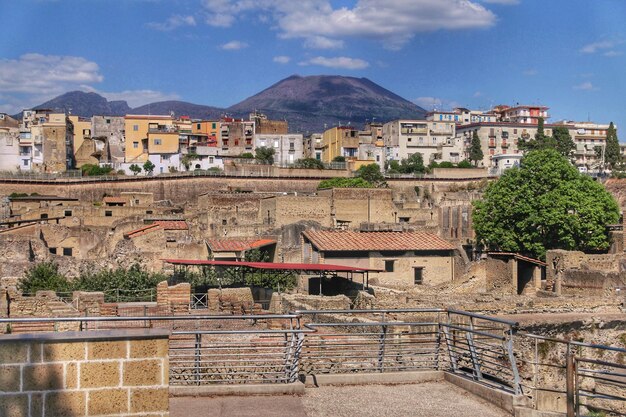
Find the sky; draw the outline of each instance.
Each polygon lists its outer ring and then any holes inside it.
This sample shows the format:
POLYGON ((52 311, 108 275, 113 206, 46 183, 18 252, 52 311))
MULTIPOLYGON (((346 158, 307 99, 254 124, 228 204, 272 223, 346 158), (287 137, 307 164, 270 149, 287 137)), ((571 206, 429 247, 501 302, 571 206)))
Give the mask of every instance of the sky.
POLYGON ((19 0, 0 0, 0 112, 13 114, 71 90, 94 91, 112 100, 125 100, 133 107, 152 102, 173 99, 220 107, 232 105, 291 75, 342 75, 364 77, 429 110, 459 106, 486 110, 497 104, 542 104, 550 107, 551 121, 563 120, 616 122, 621 141, 626 141, 618 128, 626 125, 626 0, 19 0))

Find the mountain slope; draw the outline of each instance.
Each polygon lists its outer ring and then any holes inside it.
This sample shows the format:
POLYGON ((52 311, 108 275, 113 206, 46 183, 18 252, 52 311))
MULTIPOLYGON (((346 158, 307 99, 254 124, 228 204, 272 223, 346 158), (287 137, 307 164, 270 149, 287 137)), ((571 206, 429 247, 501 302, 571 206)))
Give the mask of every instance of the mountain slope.
POLYGON ((96 115, 123 116, 131 110, 126 101, 110 101, 96 93, 92 92, 73 91, 61 95, 33 108, 35 109, 50 109, 62 112, 71 112, 71 114, 85 117, 89 117, 96 115))
POLYGON ((152 114, 167 115, 173 112, 177 116, 188 116, 194 119, 218 119, 223 115, 225 110, 220 108, 179 101, 162 101, 141 106, 133 109, 128 112, 128 114, 152 114))
POLYGON ((322 132, 325 126, 330 127, 337 124, 350 124, 360 127, 364 122, 373 118, 377 121, 382 122, 400 118, 424 118, 425 110, 367 79, 341 76, 311 76, 303 77, 295 75, 282 80, 257 94, 229 108, 230 112, 239 115, 244 115, 256 109, 275 119, 285 119, 289 121, 291 131, 312 132, 322 132))

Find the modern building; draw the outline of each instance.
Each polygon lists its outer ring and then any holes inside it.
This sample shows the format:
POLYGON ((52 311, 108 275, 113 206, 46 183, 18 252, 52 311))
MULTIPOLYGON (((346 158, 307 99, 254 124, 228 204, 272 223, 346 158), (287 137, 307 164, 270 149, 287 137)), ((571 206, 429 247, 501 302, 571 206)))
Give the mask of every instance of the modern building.
POLYGON ((91 136, 100 140, 106 144, 108 155, 110 159, 106 161, 116 167, 124 162, 125 154, 125 118, 112 116, 100 115, 94 115, 91 119, 91 136))
POLYGON ((45 109, 25 110, 20 125, 20 168, 48 173, 61 173, 74 167, 73 135, 71 123, 64 113, 58 113, 45 109))
POLYGON ((254 148, 265 147, 274 149, 274 165, 283 166, 287 166, 292 164, 299 159, 303 159, 305 155, 303 134, 254 134, 254 148))
POLYGON ((19 121, 4 113, 0 113, 0 171, 16 171, 21 169, 20 162, 20 146, 19 121))
POLYGON ((523 155, 520 153, 515 154, 500 154, 492 156, 491 161, 492 167, 489 174, 501 176, 506 170, 515 167, 519 167, 523 155))
POLYGON ((358 155, 359 139, 359 135, 357 130, 350 126, 337 126, 325 131, 322 136, 322 161, 326 163, 330 163, 337 157, 343 157, 347 160, 356 160, 358 155))
MULTIPOLYGON (((604 161, 603 157, 606 145, 606 137, 609 124, 603 124, 590 122, 560 121, 555 123, 556 126, 565 126, 569 131, 575 146, 574 155, 576 165, 591 170, 595 170, 600 169, 604 161)), ((618 126, 614 126, 616 130, 618 126)))
POLYGON ((459 142, 455 140, 456 125, 454 121, 412 120, 394 120, 383 125, 383 139, 386 152, 386 159, 400 161, 407 158, 416 153, 421 153, 425 164, 438 160, 449 160, 453 162, 460 162, 462 150, 459 146, 459 142))
MULTIPOLYGON (((153 132, 152 141, 160 139, 158 132, 164 133, 174 130, 174 117, 167 115, 125 115, 125 162, 128 164, 136 163, 141 164, 148 160, 149 147, 149 143, 148 139, 149 131, 153 132)), ((153 150, 157 147, 170 147, 171 144, 166 144, 157 142, 152 144, 153 150)))
POLYGON ((543 118, 545 122, 549 118, 548 107, 540 105, 521 105, 517 104, 512 107, 505 105, 500 105, 493 108, 492 112, 498 115, 498 121, 515 123, 520 124, 524 124, 537 125, 540 118, 543 118))
POLYGON ((254 141, 255 121, 246 121, 242 119, 237 119, 230 117, 223 117, 220 121, 220 133, 218 142, 223 154, 233 156, 254 151, 254 141))

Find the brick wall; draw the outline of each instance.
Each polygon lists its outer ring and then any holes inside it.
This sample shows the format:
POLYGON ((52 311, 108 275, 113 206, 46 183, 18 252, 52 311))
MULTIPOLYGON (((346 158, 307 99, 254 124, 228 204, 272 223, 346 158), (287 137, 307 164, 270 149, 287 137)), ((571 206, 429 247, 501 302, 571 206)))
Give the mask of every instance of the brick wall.
POLYGON ((157 306, 160 310, 175 314, 178 313, 189 313, 191 295, 191 288, 189 283, 182 283, 169 287, 167 281, 161 281, 157 286, 157 306))
POLYGON ((137 416, 162 417, 169 416, 168 392, 169 388, 168 333, 160 330, 120 330, 114 331, 54 333, 0 336, 0 415, 15 417, 70 416, 137 416))

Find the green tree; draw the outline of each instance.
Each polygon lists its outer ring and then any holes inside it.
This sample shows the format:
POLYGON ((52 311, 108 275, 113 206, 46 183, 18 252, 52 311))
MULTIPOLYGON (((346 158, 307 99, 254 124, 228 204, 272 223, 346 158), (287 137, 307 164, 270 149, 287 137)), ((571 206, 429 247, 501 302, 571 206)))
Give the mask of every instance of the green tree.
POLYGON ((153 172, 155 168, 155 165, 149 160, 147 160, 143 165, 143 170, 149 175, 151 175, 153 172))
POLYGON ((605 158, 606 163, 613 169, 615 167, 622 161, 619 142, 613 122, 611 122, 607 131, 606 141, 605 158))
POLYGON ((274 148, 264 147, 260 147, 255 149, 255 158, 259 163, 264 164, 270 165, 274 163, 274 158, 275 152, 274 148))
POLYGON ((135 176, 139 173, 141 172, 142 168, 136 164, 132 164, 129 168, 129 169, 135 176))
POLYGON ((343 156, 339 155, 339 156, 334 157, 332 161, 333 162, 346 162, 346 158, 343 156))
POLYGON ((568 129, 564 126, 558 126, 553 128, 553 136, 555 143, 557 151, 568 159, 572 157, 573 150, 575 149, 575 145, 572 139, 568 129))
POLYGON ((255 157, 255 155, 250 152, 246 152, 239 155, 239 158, 248 159, 254 159, 255 157))
POLYGON ((380 166, 374 162, 373 164, 363 165, 356 171, 356 177, 360 178, 377 187, 384 187, 387 185, 384 177, 380 170, 380 166))
POLYGON ((472 168, 471 162, 467 160, 460 161, 457 165, 458 168, 472 168))
POLYGON ((192 161, 199 159, 199 155, 195 153, 191 152, 186 154, 182 157, 181 162, 187 171, 190 169, 192 161))
POLYGON ((399 167, 400 172, 405 173, 411 173, 413 174, 418 173, 422 173, 426 172, 426 167, 425 167, 422 154, 417 152, 402 160, 399 167))
POLYGON ((581 174, 568 160, 553 149, 544 149, 529 152, 522 160, 520 167, 507 170, 498 181, 491 183, 487 188, 482 200, 474 202, 473 221, 478 243, 488 249, 515 252, 544 259, 547 249, 556 249, 591 251, 601 251, 609 248, 609 239, 606 225, 616 223, 619 218, 619 207, 613 198, 600 184, 589 177, 581 174))
POLYGON ((299 159, 295 161, 294 166, 295 168, 306 169, 319 169, 321 170, 325 168, 323 163, 319 160, 314 158, 302 158, 304 159, 299 159))
POLYGON ((102 167, 97 164, 85 164, 80 167, 83 176, 97 176, 110 174, 113 170, 113 168, 109 166, 104 166, 102 167))
POLYGON ((32 266, 27 270, 22 279, 18 284, 18 289, 25 294, 33 294, 40 290, 49 290, 57 292, 66 292, 71 291, 72 287, 71 283, 66 278, 66 277, 59 273, 57 264, 51 261, 38 263, 32 266))
POLYGON ((89 270, 82 271, 80 276, 73 284, 74 289, 88 291, 100 291, 105 292, 105 296, 107 300, 112 300, 117 299, 118 294, 134 300, 141 299, 143 295, 149 297, 149 291, 155 289, 157 284, 162 281, 167 279, 167 276, 159 273, 150 273, 138 264, 135 264, 128 268, 120 267, 116 269, 103 270, 96 272, 89 270))
POLYGON ((475 130, 472 135, 471 145, 469 151, 469 160, 474 162, 474 166, 478 166, 478 162, 483 160, 484 156, 481 145, 480 139, 476 130, 475 130))

